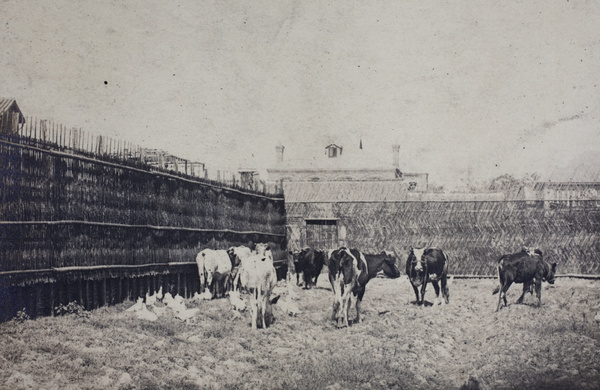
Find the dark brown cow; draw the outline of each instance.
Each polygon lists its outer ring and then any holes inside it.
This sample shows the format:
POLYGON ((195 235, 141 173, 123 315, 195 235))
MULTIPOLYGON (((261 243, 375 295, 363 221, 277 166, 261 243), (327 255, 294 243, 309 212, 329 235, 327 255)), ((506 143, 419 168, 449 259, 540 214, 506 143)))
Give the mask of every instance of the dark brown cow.
POLYGON ((309 248, 304 248, 294 259, 294 265, 297 279, 297 283, 299 286, 299 275, 302 271, 304 284, 304 288, 308 289, 317 284, 317 280, 323 268, 327 254, 326 252, 309 248))
POLYGON ((531 287, 533 284, 538 300, 538 307, 541 306, 541 285, 543 280, 554 285, 556 267, 556 263, 550 264, 543 260, 543 253, 540 249, 531 250, 526 247, 520 252, 504 255, 498 260, 498 268, 499 286, 493 293, 499 292, 499 299, 496 312, 502 307, 502 301, 506 307, 507 305, 506 293, 512 283, 523 283, 523 291, 516 303, 521 304, 526 293, 531 292, 531 287))
POLYGON ((424 297, 427 283, 431 282, 434 288, 436 295, 436 300, 439 299, 440 288, 437 282, 441 282, 441 291, 446 303, 449 303, 449 292, 447 279, 448 259, 446 255, 441 249, 435 248, 411 248, 406 264, 406 272, 409 278, 417 299, 416 303, 420 305, 424 303, 424 297), (419 285, 421 290, 419 295, 419 285))
POLYGON ((355 296, 356 318, 354 322, 360 322, 360 307, 365 291, 366 284, 382 270, 388 277, 395 278, 400 277, 400 272, 398 267, 398 263, 395 257, 385 252, 378 255, 364 255, 358 250, 343 247, 330 252, 328 262, 329 274, 329 278, 334 294, 334 298, 332 319, 337 321, 337 327, 349 326, 348 315, 351 304, 351 294, 355 296))

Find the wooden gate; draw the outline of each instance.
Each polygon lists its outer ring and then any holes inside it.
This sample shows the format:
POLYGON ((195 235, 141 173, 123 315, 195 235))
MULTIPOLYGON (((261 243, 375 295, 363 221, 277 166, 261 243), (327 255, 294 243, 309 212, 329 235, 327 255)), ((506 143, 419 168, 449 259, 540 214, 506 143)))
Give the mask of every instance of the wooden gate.
POLYGON ((338 247, 338 238, 337 219, 311 219, 306 221, 306 238, 307 246, 314 249, 325 250, 334 249, 338 247))

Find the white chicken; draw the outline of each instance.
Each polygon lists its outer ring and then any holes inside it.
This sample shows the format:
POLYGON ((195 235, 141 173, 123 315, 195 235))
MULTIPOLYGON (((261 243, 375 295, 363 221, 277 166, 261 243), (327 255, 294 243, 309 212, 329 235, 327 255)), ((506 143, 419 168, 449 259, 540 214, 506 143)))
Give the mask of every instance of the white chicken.
POLYGON ((142 304, 142 309, 138 311, 135 312, 136 316, 140 319, 142 319, 150 321, 156 321, 159 317, 154 313, 152 311, 148 310, 145 304, 142 304))
POLYGON ((244 300, 240 298, 240 294, 239 291, 232 291, 230 292, 229 293, 229 300, 231 305, 234 310, 241 311, 245 310, 246 306, 246 304, 244 300))
POLYGON ((138 298, 136 303, 127 309, 125 310, 128 312, 136 312, 142 310, 142 307, 146 307, 145 306, 143 302, 143 298, 138 298))

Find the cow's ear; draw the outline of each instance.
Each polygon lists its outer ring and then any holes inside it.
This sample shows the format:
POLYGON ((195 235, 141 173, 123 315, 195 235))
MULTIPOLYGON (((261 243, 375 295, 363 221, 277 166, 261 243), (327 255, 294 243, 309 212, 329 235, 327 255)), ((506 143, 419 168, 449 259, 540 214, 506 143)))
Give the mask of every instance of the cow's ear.
POLYGON ((555 261, 552 265, 552 271, 555 272, 556 270, 557 264, 555 261))

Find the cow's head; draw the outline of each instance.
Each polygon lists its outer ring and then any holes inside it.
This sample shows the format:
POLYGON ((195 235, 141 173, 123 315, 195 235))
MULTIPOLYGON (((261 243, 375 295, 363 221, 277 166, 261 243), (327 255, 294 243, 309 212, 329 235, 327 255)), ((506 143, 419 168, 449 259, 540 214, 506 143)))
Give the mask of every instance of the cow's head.
POLYGON ((550 267, 548 273, 545 277, 544 280, 550 284, 554 284, 555 280, 555 276, 557 264, 555 261, 550 267))
POLYGON ((269 245, 265 243, 257 243, 255 246, 255 252, 258 254, 265 254, 266 251, 271 249, 270 248, 269 245))
POLYGON ((255 250, 256 254, 263 255, 268 259, 272 261, 274 260, 273 257, 272 251, 269 245, 265 243, 257 243, 255 247, 255 250))
POLYGON ((236 252, 235 247, 229 247, 231 248, 227 249, 227 253, 230 259, 233 268, 239 265, 241 261, 239 257, 239 256, 236 255, 236 252))
MULTIPOLYGON (((203 270, 206 275, 206 284, 207 286, 211 286, 213 282, 214 273, 214 269, 210 268, 206 268, 203 270)), ((202 255, 205 261, 206 258, 206 253, 204 252, 202 252, 202 255)))
POLYGON ((381 253, 382 256, 384 256, 384 262, 383 271, 385 275, 392 278, 396 278, 400 276, 400 269, 398 260, 393 252, 384 250, 381 253))
POLYGON ((423 257, 425 249, 426 248, 411 248, 409 255, 408 261, 413 269, 418 272, 422 272, 424 268, 424 262, 423 257))
POLYGON ((299 256, 301 252, 300 251, 296 249, 297 250, 288 251, 288 260, 292 260, 290 261, 295 264, 298 262, 299 256))
POLYGON ((354 283, 360 274, 360 270, 358 266, 358 260, 352 253, 350 249, 344 248, 345 249, 341 252, 340 265, 344 278, 344 283, 349 284, 354 283))

